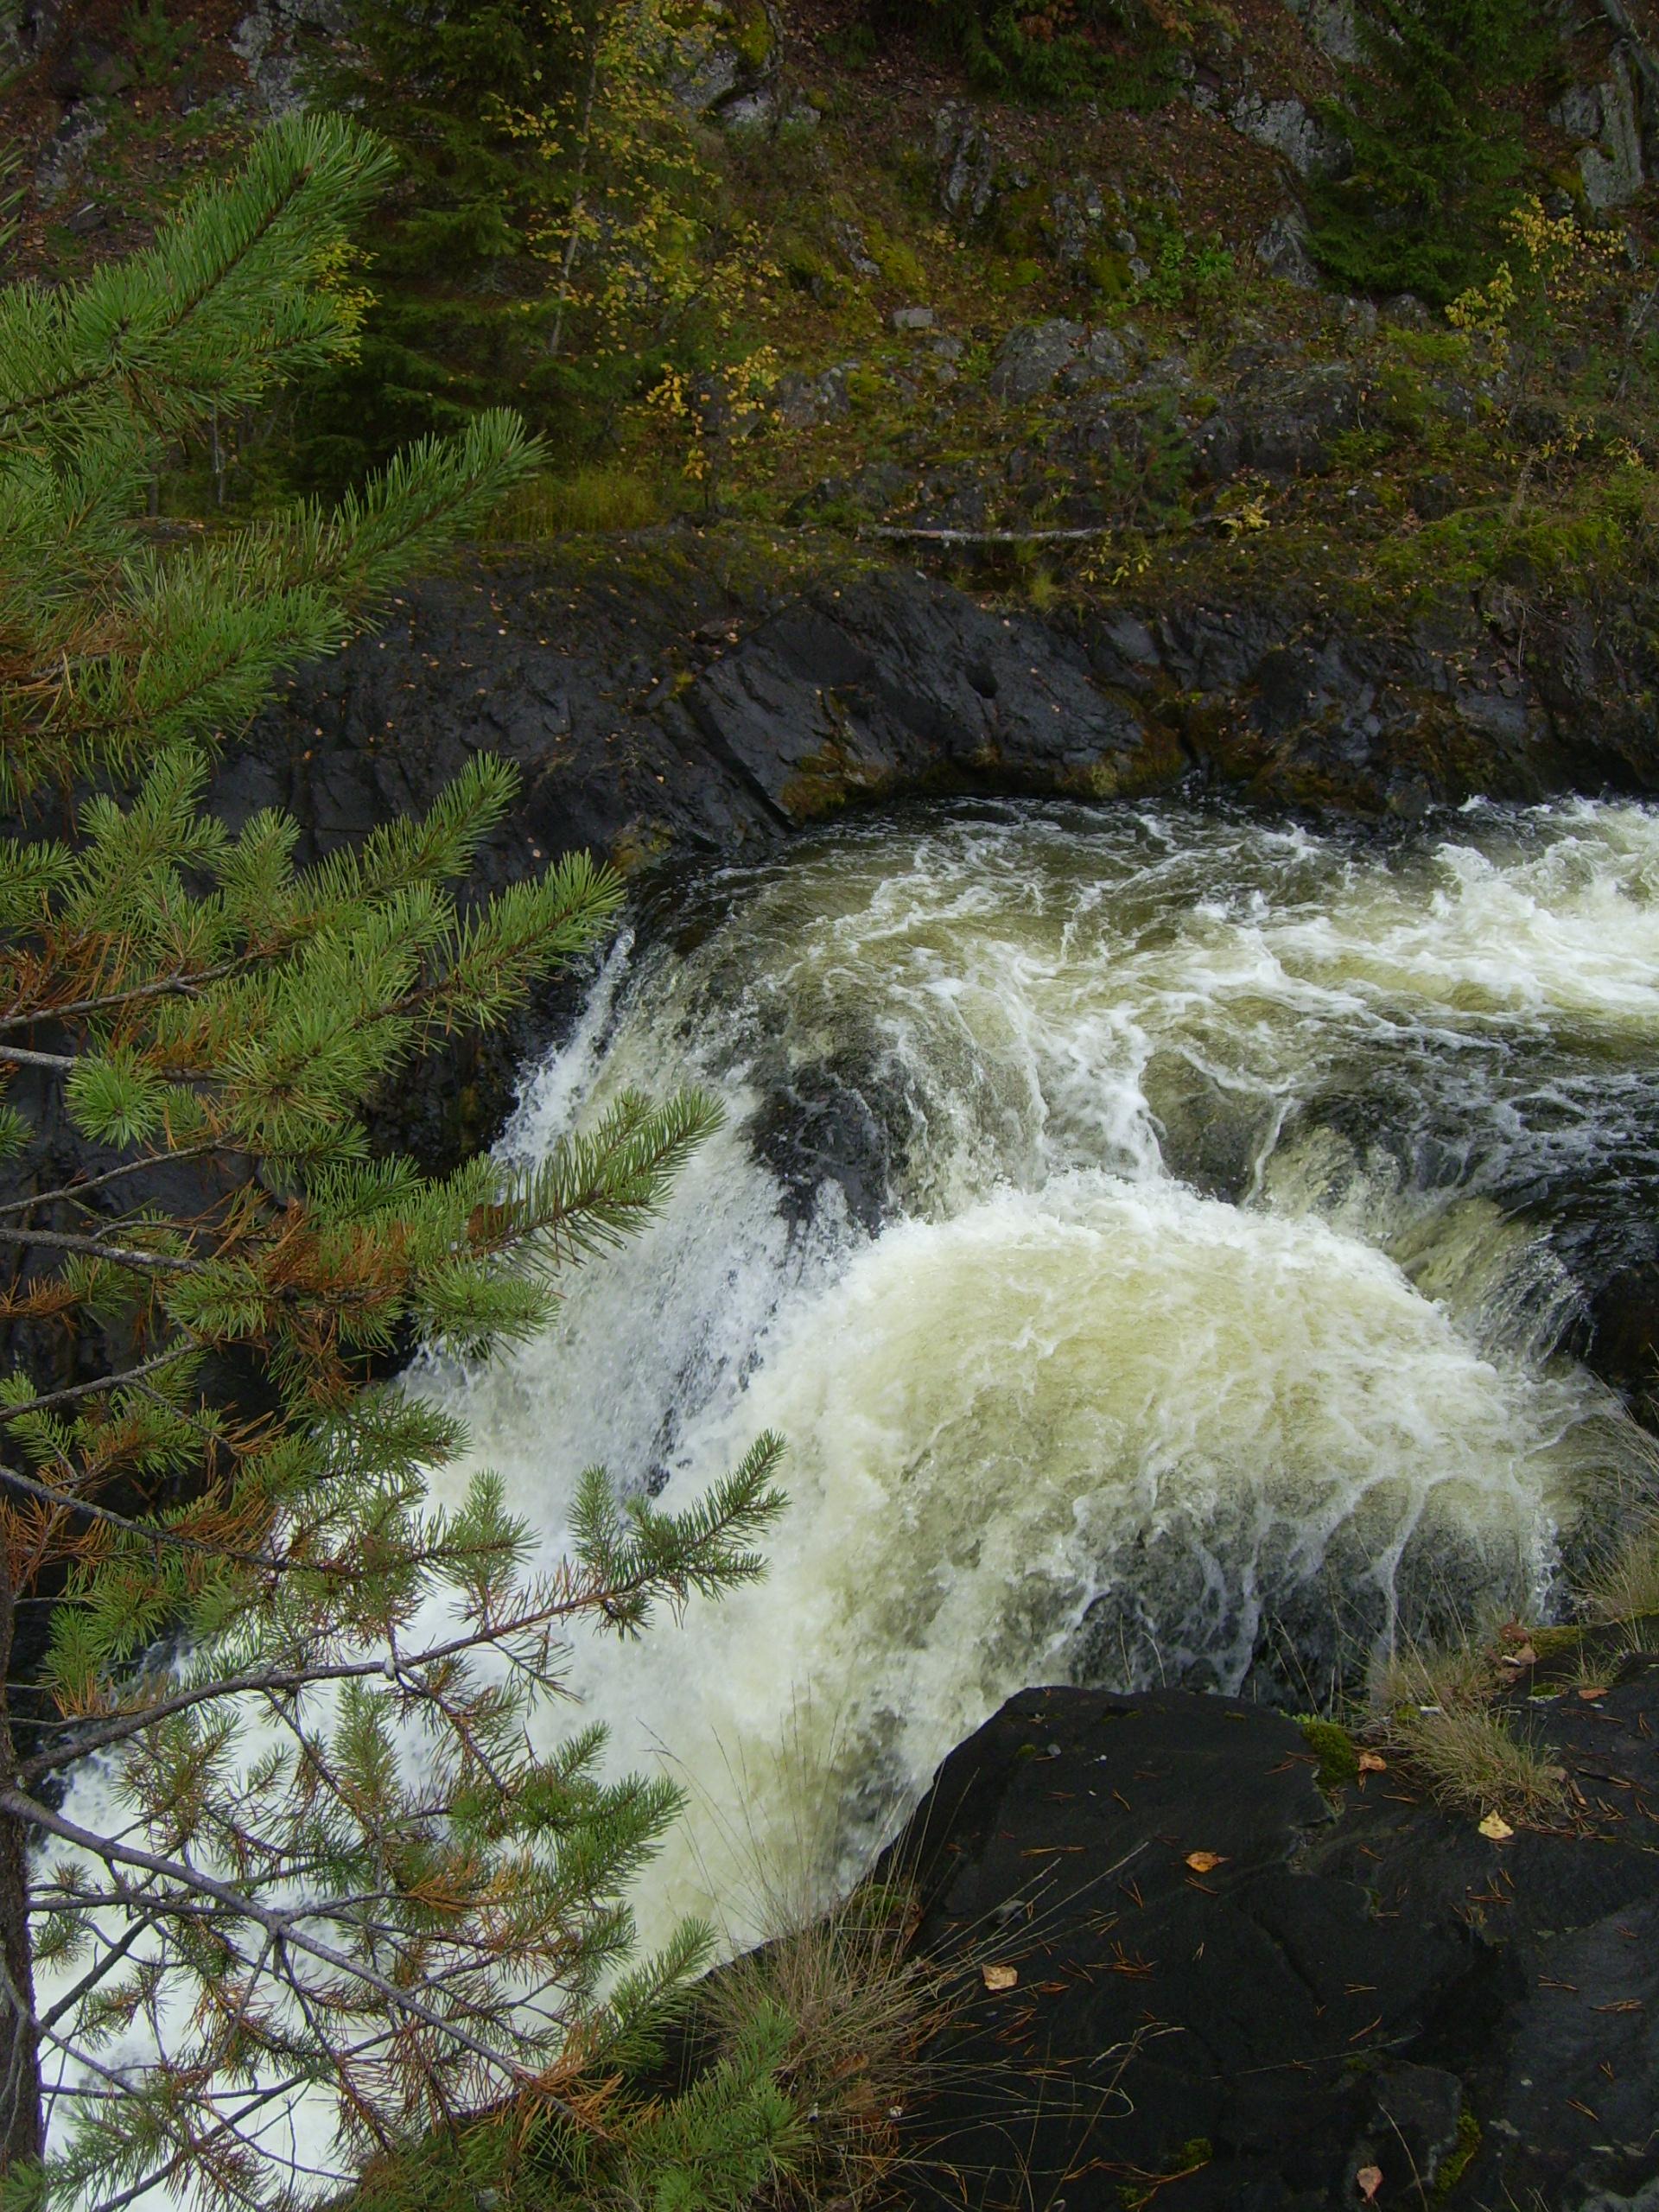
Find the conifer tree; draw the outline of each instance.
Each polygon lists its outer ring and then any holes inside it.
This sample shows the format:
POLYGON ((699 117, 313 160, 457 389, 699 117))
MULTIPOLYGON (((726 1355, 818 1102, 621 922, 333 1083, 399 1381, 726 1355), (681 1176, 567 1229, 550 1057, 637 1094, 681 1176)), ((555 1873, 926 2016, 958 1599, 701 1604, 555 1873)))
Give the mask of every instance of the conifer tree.
POLYGON ((1360 292, 1409 291, 1440 306, 1489 270, 1499 245, 1500 224, 1515 205, 1528 151, 1510 96, 1535 75, 1553 43, 1553 33, 1534 0, 1370 0, 1357 17, 1365 50, 1365 67, 1344 71, 1344 104, 1331 113, 1351 143, 1354 161, 1347 175, 1319 182, 1313 194, 1314 251, 1334 277, 1360 292))
POLYGON ((614 1634, 758 1572, 754 1540, 777 1506, 772 1439, 683 1515, 620 1501, 597 1471, 584 1480, 569 1560, 532 1573, 528 1535, 486 1476, 447 1512, 429 1500, 426 1471, 461 1444, 455 1423, 373 1374, 420 1338, 476 1356, 546 1325, 560 1269, 627 1233, 715 1118, 705 1099, 627 1100, 533 1173, 477 1160, 440 1179, 372 1152, 364 1105, 435 1038, 505 1015, 538 977, 595 944, 620 895, 607 871, 575 859, 480 906, 457 895, 474 844, 512 796, 507 771, 482 760, 432 809, 313 868, 296 868, 294 823, 266 812, 234 834, 202 810, 209 761, 287 664, 335 645, 379 593, 485 509, 536 458, 511 418, 484 415, 457 442, 421 444, 346 504, 162 543, 143 522, 143 489, 171 438, 350 347, 361 305, 342 283, 349 225, 385 169, 372 143, 339 121, 277 127, 232 182, 208 188, 142 253, 75 288, 0 296, 0 728, 11 824, 0 860, 0 2190, 6 2203, 289 2205, 361 2166, 459 2145, 469 2190, 537 2150, 550 2203, 570 2174, 589 2203, 611 2191, 690 2208, 733 2202, 786 2147, 793 2121, 771 2073, 776 2038, 765 2019, 671 2116, 631 2133, 608 2090, 700 1953, 695 1929, 652 1961, 632 1961, 625 1889, 675 1811, 664 1784, 605 1777, 598 1731, 550 1727, 566 1638, 583 1623, 614 1634), (321 2148, 270 2123, 308 2091, 334 2114, 321 2148), (96 1759, 102 1795, 58 1786, 96 1759))
POLYGON ((720 179, 673 80, 706 61, 709 27, 671 0, 351 0, 343 35, 313 67, 311 96, 369 124, 396 153, 399 175, 366 236, 376 294, 353 357, 310 388, 294 456, 301 474, 325 483, 379 459, 394 442, 435 429, 457 429, 502 396, 567 444, 594 442, 625 404, 641 398, 671 361, 689 372, 733 351, 733 325, 760 268, 760 238, 725 202, 720 179))

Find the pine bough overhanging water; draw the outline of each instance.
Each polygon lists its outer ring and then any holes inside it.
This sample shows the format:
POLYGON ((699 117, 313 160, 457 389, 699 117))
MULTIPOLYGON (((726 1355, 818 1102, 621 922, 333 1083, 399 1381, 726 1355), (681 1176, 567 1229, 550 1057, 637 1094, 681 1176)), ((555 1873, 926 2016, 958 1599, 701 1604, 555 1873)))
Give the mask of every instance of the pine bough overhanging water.
POLYGON ((461 1442, 453 1421, 366 1377, 417 1338, 477 1354, 546 1326, 558 1271, 640 1223, 715 1116, 705 1099, 628 1100, 533 1173, 478 1160, 438 1179, 371 1153, 364 1104, 434 1041, 508 1014, 538 978, 597 943, 619 901, 612 874, 577 859, 480 906, 457 899, 472 851, 512 798, 509 772, 482 760, 432 809, 311 868, 295 868, 295 824, 264 812, 234 834, 201 810, 209 760, 290 665, 335 646, 387 588, 479 516, 538 458, 505 415, 410 451, 356 499, 165 542, 142 520, 148 486, 174 442, 350 349, 360 302, 341 279, 350 224, 385 174, 374 144, 340 121, 309 118, 274 129, 233 181, 207 190, 143 253, 73 289, 15 288, 0 298, 0 774, 14 823, 0 851, 0 1312, 10 1351, 0 1391, 0 1641, 10 1706, 0 1736, 0 2128, 7 2202, 282 2203, 491 2112, 512 2118, 464 2137, 469 2189, 549 2139, 589 2202, 729 2202, 787 2143, 766 2022, 731 2059, 630 2133, 608 2082, 646 2047, 705 1942, 689 1928, 662 1958, 631 1964, 626 1888, 675 1810, 666 1783, 601 1778, 598 1732, 532 1730, 578 1621, 617 1631, 758 1573, 754 1539, 777 1509, 772 1438, 683 1516, 620 1503, 597 1471, 585 1484, 569 1560, 543 1573, 487 1476, 448 1512, 428 1502, 425 1473, 461 1442), (308 2086, 334 2098, 339 2133, 318 2171, 270 2120, 308 2086), (96 1754, 110 1817, 91 1824, 60 1779, 96 1754))

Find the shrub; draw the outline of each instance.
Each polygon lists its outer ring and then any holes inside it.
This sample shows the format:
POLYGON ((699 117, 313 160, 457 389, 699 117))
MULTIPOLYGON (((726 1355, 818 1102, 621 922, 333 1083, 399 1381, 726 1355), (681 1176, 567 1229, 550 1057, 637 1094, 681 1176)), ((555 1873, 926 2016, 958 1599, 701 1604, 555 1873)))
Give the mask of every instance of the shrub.
POLYGON ((501 503, 485 535, 497 543, 524 543, 568 534, 598 534, 639 530, 664 520, 666 510, 660 489, 655 482, 620 465, 582 467, 566 478, 537 474, 518 487, 501 503))

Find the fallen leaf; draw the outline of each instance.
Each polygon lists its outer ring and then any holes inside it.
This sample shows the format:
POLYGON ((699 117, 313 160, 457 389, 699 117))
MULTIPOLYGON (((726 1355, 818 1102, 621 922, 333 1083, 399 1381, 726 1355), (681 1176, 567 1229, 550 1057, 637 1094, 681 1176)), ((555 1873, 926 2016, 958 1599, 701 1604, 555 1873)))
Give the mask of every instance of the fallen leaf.
POLYGON ((1200 1850, 1187 1853, 1185 1863, 1193 1872, 1202 1875, 1211 1872, 1226 1862, 1224 1855, 1200 1850))
POLYGON ((1016 1987, 1019 1979, 1018 1969, 1011 1965, 997 1964, 985 1964, 981 1968, 982 1980, 987 1990, 994 1993, 1003 1993, 1016 1987))
POLYGON ((1537 1654, 1533 1645, 1529 1642, 1506 1656, 1503 1663, 1515 1666, 1529 1666, 1536 1662, 1537 1654))
POLYGON ((1478 1834, 1489 1840, 1498 1842, 1509 1840, 1516 1832, 1496 1811, 1487 1815, 1478 1824, 1478 1834))
POLYGON ((1380 1755, 1371 1751, 1363 1751, 1358 1754, 1357 1765, 1360 1774, 1387 1771, 1387 1761, 1380 1755))
POLYGON ((1383 2177, 1381 2169, 1375 2165, 1368 2165, 1359 2169, 1355 2176, 1356 2183, 1364 2201, 1370 2202, 1375 2199, 1381 2187, 1383 2177))
POLYGON ((1604 1698, 1607 1693, 1605 1686, 1583 1686, 1579 1688, 1578 1694, 1580 1700, 1586 1701, 1594 1701, 1604 1698))

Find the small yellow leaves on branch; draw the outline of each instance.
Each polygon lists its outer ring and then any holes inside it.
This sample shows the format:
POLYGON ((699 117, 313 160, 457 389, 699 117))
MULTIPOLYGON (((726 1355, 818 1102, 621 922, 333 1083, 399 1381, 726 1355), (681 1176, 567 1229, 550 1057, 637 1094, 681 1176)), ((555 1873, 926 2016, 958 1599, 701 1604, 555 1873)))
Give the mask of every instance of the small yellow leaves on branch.
POLYGON ((1500 375, 1510 366, 1520 325, 1554 322, 1602 289, 1610 280, 1621 250, 1620 236, 1613 228, 1586 228, 1572 212, 1558 217, 1548 216, 1535 194, 1520 203, 1504 220, 1503 230, 1512 251, 1485 284, 1469 288, 1445 310, 1453 328, 1484 344, 1492 369, 1500 375))

